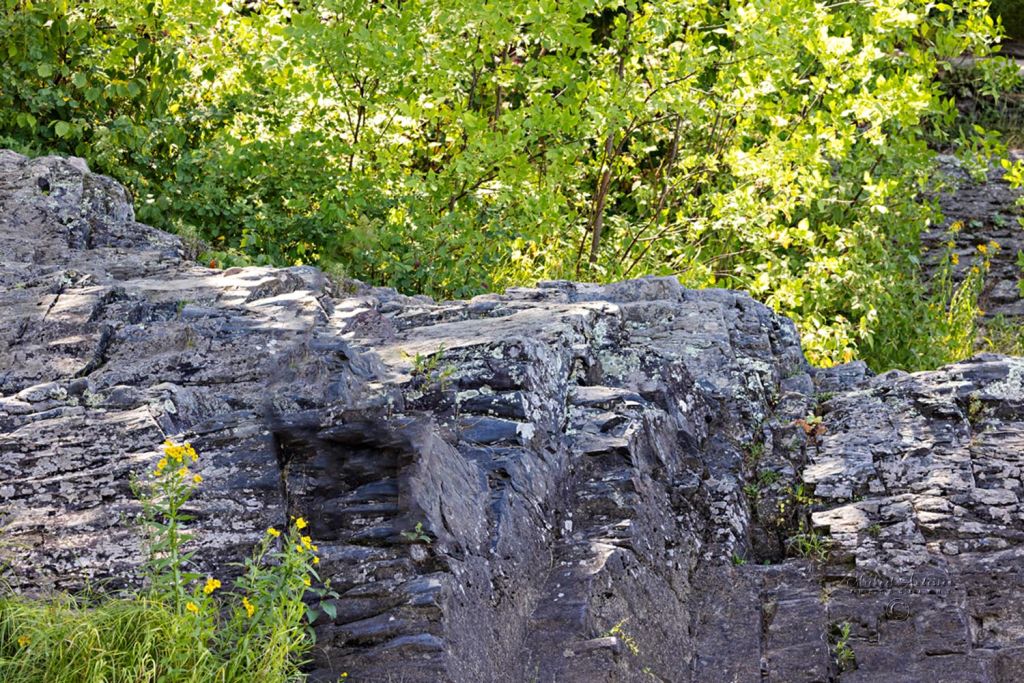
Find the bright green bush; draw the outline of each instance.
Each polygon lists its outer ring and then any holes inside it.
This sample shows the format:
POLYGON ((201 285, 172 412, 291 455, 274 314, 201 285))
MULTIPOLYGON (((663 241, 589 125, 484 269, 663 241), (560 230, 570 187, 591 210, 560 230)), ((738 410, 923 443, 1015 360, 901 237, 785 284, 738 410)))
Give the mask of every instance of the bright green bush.
POLYGON ((35 599, 9 595, 0 598, 0 680, 21 683, 234 683, 304 681, 299 667, 313 642, 303 598, 310 591, 324 596, 326 589, 311 589, 318 559, 304 519, 296 519, 287 533, 269 528, 230 591, 221 591, 221 580, 189 572, 193 551, 188 550, 192 536, 186 529, 192 519, 181 511, 202 480, 188 468, 198 457, 190 445, 167 442, 157 467, 137 489, 142 501, 144 524, 148 534, 150 554, 146 565, 147 587, 143 593, 81 601, 66 597, 35 599))
POLYGON ((797 321, 811 362, 826 365, 860 355, 876 367, 927 368, 959 353, 942 343, 945 313, 930 305, 918 273, 918 236, 938 214, 923 197, 932 186, 933 156, 929 143, 991 153, 984 131, 952 131, 956 106, 937 77, 945 60, 967 52, 986 56, 995 32, 985 0, 816 3, 812 0, 527 0, 513 4, 458 0, 272 0, 219 4, 166 0, 156 11, 118 0, 62 12, 60 3, 7 0, 0 35, 34 46, 53 63, 49 77, 41 77, 34 56, 0 67, 0 86, 28 79, 0 104, 0 133, 22 145, 78 150, 135 188, 143 221, 198 231, 212 246, 206 257, 221 265, 246 262, 311 263, 338 266, 351 276, 410 292, 454 297, 550 277, 609 280, 648 274, 677 274, 686 285, 743 288, 797 321), (119 84, 102 107, 76 95, 75 77, 103 64, 95 78, 119 84), (115 119, 130 123, 131 134, 106 143, 115 119), (79 29, 53 32, 42 20, 58 16, 79 29), (153 70, 153 87, 134 94, 129 84, 153 70), (125 38, 133 32, 167 32, 159 43, 125 38), (99 26, 108 13, 118 28, 113 37, 99 26), (80 103, 73 109, 54 104, 69 96, 80 103), (136 67, 122 74, 126 49, 136 67))

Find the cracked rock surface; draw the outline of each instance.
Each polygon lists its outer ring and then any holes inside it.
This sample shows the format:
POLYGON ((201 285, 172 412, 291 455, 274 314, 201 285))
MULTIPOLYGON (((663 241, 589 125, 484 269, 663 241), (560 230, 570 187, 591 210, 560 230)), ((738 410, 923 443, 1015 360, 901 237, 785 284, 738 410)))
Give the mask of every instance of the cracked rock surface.
POLYGON ((72 159, 26 157, 0 151, 0 494, 12 587, 33 594, 103 581, 111 588, 135 584, 141 549, 129 522, 138 511, 129 489, 130 475, 153 467, 165 436, 194 443, 204 483, 194 502, 197 569, 225 577, 269 525, 285 525, 289 514, 306 516, 338 599, 334 619, 320 618, 313 679, 333 682, 343 670, 355 681, 719 682, 901 681, 1015 683, 1024 680, 1024 360, 985 355, 934 372, 872 376, 860 362, 818 372, 806 365, 793 324, 739 292, 685 290, 672 278, 651 278, 601 286, 558 281, 452 303, 356 285, 342 292, 313 267, 210 270, 188 262, 177 238, 136 223, 126 191, 72 159), (430 542, 409 538, 418 523, 430 542))

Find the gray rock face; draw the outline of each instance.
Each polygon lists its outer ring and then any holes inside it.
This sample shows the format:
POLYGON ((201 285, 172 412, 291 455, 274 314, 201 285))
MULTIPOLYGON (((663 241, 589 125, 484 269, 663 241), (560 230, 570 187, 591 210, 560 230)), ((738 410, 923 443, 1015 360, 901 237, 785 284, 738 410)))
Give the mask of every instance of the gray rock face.
MULTIPOLYGON (((1012 189, 1002 178, 1004 170, 995 164, 984 182, 976 182, 953 157, 940 156, 940 167, 950 186, 948 191, 939 196, 939 202, 946 221, 922 234, 923 260, 925 271, 934 275, 939 269, 939 261, 945 257, 945 244, 950 242, 959 262, 953 269, 954 281, 961 282, 972 266, 984 260, 979 247, 985 248, 990 267, 978 305, 985 311, 984 320, 990 322, 998 316, 1013 324, 1024 325, 1024 297, 1021 292, 1022 269, 1018 266, 1018 254, 1024 251, 1024 230, 1021 226, 1022 208, 1016 202, 1022 195, 1021 191, 1012 189), (959 229, 951 234, 950 229, 955 222, 959 229)), ((1012 160, 1022 159, 1020 151, 1009 154, 1012 160)))
POLYGON ((135 223, 125 190, 69 160, 0 154, 0 490, 16 589, 76 589, 88 581, 134 582, 141 548, 124 521, 137 511, 129 489, 130 473, 153 467, 165 436, 190 441, 198 448, 204 485, 195 501, 198 569, 224 575, 270 525, 283 525, 290 513, 308 517, 326 576, 339 593, 336 618, 319 622, 314 679, 334 681, 342 670, 358 681, 723 681, 939 681, 1018 682, 1024 675, 1024 485, 1024 360, 985 355, 932 373, 871 375, 860 363, 814 373, 805 363, 793 325, 739 292, 685 290, 672 278, 653 278, 600 286, 555 281, 462 302, 437 302, 364 286, 343 294, 312 268, 210 270, 188 263, 176 238, 135 223), (431 543, 407 538, 419 523, 431 543))

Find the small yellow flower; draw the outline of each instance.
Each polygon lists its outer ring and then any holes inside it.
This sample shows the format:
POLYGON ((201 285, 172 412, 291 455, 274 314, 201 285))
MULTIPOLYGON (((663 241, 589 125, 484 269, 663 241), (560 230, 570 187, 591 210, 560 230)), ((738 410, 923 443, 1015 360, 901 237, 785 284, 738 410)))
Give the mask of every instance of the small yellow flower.
POLYGON ((248 599, 247 597, 243 597, 242 602, 247 614, 247 617, 251 618, 255 612, 255 608, 248 599))
POLYGON ((212 593, 221 587, 221 582, 214 578, 208 577, 203 589, 204 594, 208 595, 212 593))
POLYGON ((320 563, 320 561, 319 557, 314 556, 312 561, 314 565, 316 565, 320 563))
POLYGON ((194 602, 190 601, 186 604, 186 609, 190 612, 194 614, 198 614, 199 610, 198 606, 194 602))
POLYGON ((987 253, 988 249, 987 245, 983 244, 979 244, 978 246, 977 244, 977 250, 983 255, 987 253))
POLYGON ((955 253, 953 253, 950 258, 951 258, 951 262, 954 266, 959 264, 959 255, 955 253))
POLYGON ((183 479, 187 478, 190 472, 186 466, 182 466, 178 471, 178 475, 183 479))
POLYGON ((994 252, 997 251, 1001 250, 1001 246, 997 241, 993 240, 988 243, 989 248, 994 252))
POLYGON ((306 521, 302 516, 295 520, 295 525, 297 529, 302 530, 308 526, 306 521))
POLYGON ((267 533, 271 536, 275 538, 279 537, 280 535, 280 531, 273 527, 271 527, 267 529, 267 533))
POLYGON ((311 585, 311 581, 309 577, 308 576, 304 576, 303 578, 303 582, 306 587, 310 587, 311 585))
POLYGON ((196 474, 193 478, 193 482, 196 484, 200 484, 203 480, 203 479, 200 474, 196 474))
POLYGON ((31 643, 31 639, 26 635, 22 635, 18 637, 18 643, 20 647, 25 648, 31 643))

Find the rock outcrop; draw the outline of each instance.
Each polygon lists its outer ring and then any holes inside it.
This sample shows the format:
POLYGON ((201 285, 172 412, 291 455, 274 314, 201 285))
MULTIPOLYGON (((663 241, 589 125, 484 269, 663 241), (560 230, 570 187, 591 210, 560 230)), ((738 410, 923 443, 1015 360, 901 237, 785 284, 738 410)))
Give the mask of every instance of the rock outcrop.
MULTIPOLYGON (((984 181, 977 181, 953 156, 941 155, 939 159, 942 173, 949 186, 947 191, 940 194, 939 201, 945 220, 922 234, 923 264, 926 275, 935 277, 940 270, 940 261, 955 253, 957 264, 952 268, 954 281, 961 282, 972 267, 987 259, 990 265, 978 303, 984 312, 983 322, 990 326, 997 321, 1024 331, 1024 290, 1020 289, 1024 273, 1017 262, 1024 249, 1024 231, 1020 222, 1024 215, 1018 201, 1024 194, 1014 189, 1003 179, 1004 171, 1001 166, 993 165, 984 181)), ((1024 153, 1016 151, 1010 153, 1010 159, 1015 161, 1024 158, 1024 153)))
POLYGON ((7 579, 19 590, 77 589, 87 582, 133 583, 141 551, 127 522, 137 511, 129 487, 131 473, 152 467, 165 436, 193 442, 204 482, 194 506, 199 568, 223 576, 270 525, 283 525, 289 514, 307 516, 337 598, 336 618, 318 623, 315 680, 415 681, 934 682, 1014 683, 1024 678, 1024 359, 985 355, 934 372, 872 376, 859 362, 822 372, 807 367, 793 324, 739 292, 686 290, 669 277, 599 286, 556 281, 461 302, 439 302, 361 286, 343 293, 313 268, 210 270, 186 261, 178 239, 135 222, 125 190, 73 160, 0 154, 0 495, 12 569, 7 579), (430 542, 409 538, 418 523, 430 542))

